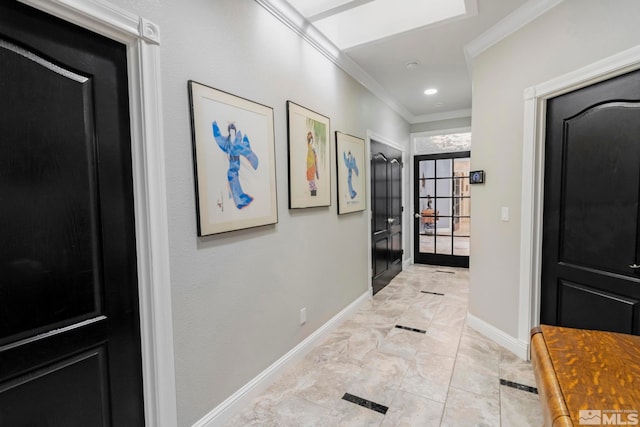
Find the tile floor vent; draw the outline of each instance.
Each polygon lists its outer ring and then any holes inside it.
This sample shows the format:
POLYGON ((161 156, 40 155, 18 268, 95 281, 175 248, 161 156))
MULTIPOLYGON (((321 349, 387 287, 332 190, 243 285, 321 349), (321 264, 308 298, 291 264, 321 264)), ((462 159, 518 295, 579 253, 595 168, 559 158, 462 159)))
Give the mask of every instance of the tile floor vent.
POLYGON ((358 405, 372 410, 385 415, 389 408, 385 406, 371 401, 357 396, 352 395, 346 392, 342 398, 342 399, 358 405))
POLYGON ((500 384, 503 385, 520 390, 525 391, 536 394, 538 394, 538 392, 537 388, 518 383, 502 379, 500 379, 500 384))
POLYGON ((419 333, 423 334, 427 334, 425 330, 418 329, 400 325, 395 325, 395 327, 401 329, 419 333))
POLYGON ((446 295, 443 293, 434 292, 428 291, 421 291, 421 293, 429 294, 433 295, 442 296, 446 295))

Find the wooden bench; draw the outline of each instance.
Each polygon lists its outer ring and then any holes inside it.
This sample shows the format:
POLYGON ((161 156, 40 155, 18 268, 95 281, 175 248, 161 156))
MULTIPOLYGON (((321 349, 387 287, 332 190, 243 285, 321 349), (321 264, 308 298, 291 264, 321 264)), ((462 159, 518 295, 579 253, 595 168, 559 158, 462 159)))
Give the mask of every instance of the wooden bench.
POLYGON ((640 425, 640 337, 625 334, 541 325, 531 330, 531 359, 543 412, 545 426, 554 427, 588 425, 640 425))

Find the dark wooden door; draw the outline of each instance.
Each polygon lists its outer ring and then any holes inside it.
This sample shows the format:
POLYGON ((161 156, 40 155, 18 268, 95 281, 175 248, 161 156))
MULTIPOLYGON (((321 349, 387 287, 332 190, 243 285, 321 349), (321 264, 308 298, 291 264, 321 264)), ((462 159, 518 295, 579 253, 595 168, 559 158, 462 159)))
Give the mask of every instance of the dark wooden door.
POLYGON ((636 71, 550 100, 547 106, 547 117, 544 202, 542 291, 541 300, 541 322, 554 325, 640 334, 640 239, 639 214, 640 178, 640 72, 636 71))
POLYGON ((124 46, 12 1, 0 3, 0 426, 139 426, 144 424, 138 303, 126 50, 124 46))
POLYGON ((372 258, 373 272, 372 285, 374 294, 378 292, 388 284, 402 269, 402 260, 403 256, 402 243, 402 152, 387 145, 371 140, 372 220, 372 258))
POLYGON ((414 156, 414 205, 417 209, 414 213, 414 261, 417 263, 461 267, 469 267, 470 235, 470 196, 469 185, 470 151, 414 156))

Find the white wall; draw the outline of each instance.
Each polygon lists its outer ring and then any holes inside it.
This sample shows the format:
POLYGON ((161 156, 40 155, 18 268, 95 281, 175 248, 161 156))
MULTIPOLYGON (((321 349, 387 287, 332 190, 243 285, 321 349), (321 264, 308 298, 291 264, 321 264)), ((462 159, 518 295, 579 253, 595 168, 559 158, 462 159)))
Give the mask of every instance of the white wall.
POLYGON ((473 145, 472 168, 487 170, 487 184, 472 186, 473 201, 471 229, 472 241, 470 264, 470 314, 515 338, 518 333, 520 219, 524 89, 549 80, 639 44, 640 1, 635 0, 565 0, 553 9, 476 57, 473 62, 473 94, 472 123, 473 145), (510 222, 503 222, 499 219, 502 205, 510 208, 510 222))
POLYGON ((429 132, 436 131, 445 131, 451 129, 463 128, 471 126, 472 121, 471 117, 462 117, 450 119, 425 122, 412 124, 410 129, 411 133, 429 132))
POLYGON ((332 207, 288 211, 286 101, 290 100, 330 117, 333 146, 333 131, 338 130, 364 138, 368 129, 408 148, 409 124, 252 0, 191 0, 187 1, 111 0, 115 4, 159 24, 161 34, 162 90, 165 139, 175 353, 179 426, 188 426, 196 422, 367 290, 368 282, 367 216, 365 211, 338 217, 335 199, 335 162, 332 162, 332 207), (187 84, 189 78, 274 108, 279 224, 204 238, 197 238, 191 136, 187 84), (307 307, 308 322, 302 328, 299 324, 299 309, 307 307))

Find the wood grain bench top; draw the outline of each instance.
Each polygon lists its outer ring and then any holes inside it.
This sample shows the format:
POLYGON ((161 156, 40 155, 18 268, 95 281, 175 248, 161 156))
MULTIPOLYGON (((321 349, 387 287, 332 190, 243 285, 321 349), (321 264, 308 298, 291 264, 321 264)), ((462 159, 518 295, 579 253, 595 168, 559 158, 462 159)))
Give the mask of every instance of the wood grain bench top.
POLYGON ((640 407, 640 337, 624 334, 542 325, 531 330, 531 357, 546 426, 567 426, 580 425, 580 410, 598 410, 610 414, 614 411, 623 411, 621 420, 635 412, 636 418, 640 407))

